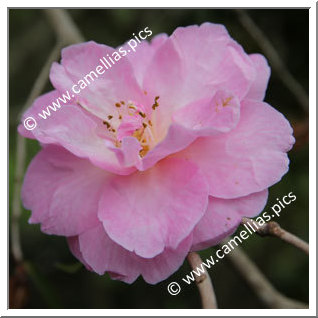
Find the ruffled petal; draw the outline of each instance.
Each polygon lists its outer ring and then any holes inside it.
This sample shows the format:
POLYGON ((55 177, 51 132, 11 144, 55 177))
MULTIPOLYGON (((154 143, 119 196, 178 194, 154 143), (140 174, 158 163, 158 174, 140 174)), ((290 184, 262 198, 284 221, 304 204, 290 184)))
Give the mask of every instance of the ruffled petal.
POLYGON ((178 159, 165 159, 152 168, 144 172, 135 173, 129 176, 116 176, 105 186, 99 206, 98 218, 102 221, 107 234, 118 244, 144 258, 150 258, 162 253, 165 247, 176 248, 183 239, 189 235, 204 213, 208 202, 208 190, 205 178, 201 175, 196 166, 186 161, 178 159))
POLYGON ((192 130, 194 135, 199 136, 204 136, 215 135, 221 133, 228 132, 236 126, 240 117, 240 103, 238 98, 232 93, 228 91, 219 90, 211 97, 196 101, 191 103, 177 111, 173 115, 173 120, 187 129, 192 130))
MULTIPOLYGON (((135 48, 136 52, 132 54, 127 54, 127 58, 132 66, 134 73, 140 87, 142 87, 144 78, 147 73, 147 70, 154 55, 161 45, 165 42, 168 37, 166 34, 158 34, 151 39, 151 44, 147 41, 143 41, 135 48)), ((124 49, 128 50, 130 46, 126 45, 122 46, 124 49)))
MULTIPOLYGON (((134 168, 126 168, 121 166, 115 154, 107 147, 110 141, 106 133, 106 129, 101 120, 97 121, 96 117, 92 116, 80 107, 69 102, 63 104, 60 108, 55 111, 51 111, 51 115, 44 119, 38 116, 39 112, 41 115, 43 110, 48 105, 52 105, 52 101, 55 101, 60 95, 58 91, 52 91, 37 98, 31 107, 25 113, 21 119, 31 116, 37 120, 37 127, 30 132, 35 138, 43 144, 53 144, 60 145, 78 157, 87 158, 95 165, 103 169, 120 174, 128 174, 135 170, 134 168)), ((26 130, 24 126, 20 123, 18 130, 20 134, 25 135, 26 130)))
POLYGON ((157 51, 148 68, 147 74, 144 80, 144 86, 149 92, 162 97, 163 107, 165 111, 178 108, 198 99, 208 97, 216 90, 221 89, 230 90, 241 100, 246 94, 255 78, 255 68, 252 61, 239 44, 232 39, 223 25, 209 23, 205 23, 199 26, 180 27, 175 30, 169 39, 164 42, 157 51))
POLYGON ((210 188, 209 192, 212 196, 225 199, 236 198, 264 190, 279 181, 288 170, 289 161, 286 153, 290 150, 295 140, 292 134, 292 129, 289 123, 283 115, 266 103, 253 101, 249 100, 242 103, 241 108, 241 118, 237 127, 228 133, 211 137, 199 138, 185 150, 174 155, 175 157, 184 158, 197 164, 205 176, 207 177, 210 188))
POLYGON ((249 90, 245 98, 248 99, 252 99, 261 101, 264 99, 271 71, 266 59, 263 55, 259 54, 251 54, 249 56, 254 65, 256 72, 256 77, 249 90))
POLYGON ((95 226, 99 223, 97 216, 98 203, 103 185, 111 175, 106 172, 93 166, 89 161, 81 159, 73 155, 62 148, 57 146, 47 146, 33 159, 27 171, 22 188, 22 200, 25 208, 32 210, 32 215, 29 221, 31 223, 41 223, 41 228, 44 233, 68 236, 78 235, 85 230, 95 226))
POLYGON ((193 251, 200 250, 216 245, 222 240, 235 232, 243 217, 254 217, 262 211, 266 204, 268 196, 268 189, 261 192, 251 194, 247 196, 236 199, 220 199, 212 197, 209 198, 209 204, 206 213, 196 226, 193 232, 193 240, 192 249, 193 251))
POLYGON ((76 95, 75 93, 75 98, 83 107, 96 116, 102 119, 106 119, 108 115, 116 113, 115 103, 122 100, 137 100, 142 104, 144 95, 136 80, 132 67, 127 59, 112 48, 107 46, 90 41, 83 43, 72 45, 62 50, 62 55, 61 64, 53 63, 50 74, 50 79, 54 87, 61 92, 72 89, 73 84, 78 85, 75 88, 76 92, 81 91, 76 95), (101 66, 103 71, 99 68, 99 74, 96 67, 101 66))
POLYGON ((160 254, 153 258, 146 259, 138 256, 134 253, 128 251, 121 246, 112 241, 105 231, 102 225, 101 225, 87 231, 79 236, 80 255, 73 253, 79 260, 83 259, 96 272, 101 275, 108 272, 113 279, 121 280, 127 283, 131 283, 135 281, 139 275, 142 275, 146 282, 151 284, 155 284, 167 278, 181 266, 190 248, 192 240, 192 235, 190 235, 181 242, 175 249, 167 248, 160 254))
POLYGON ((88 270, 92 271, 92 269, 87 263, 84 259, 80 250, 79 241, 79 237, 77 236, 70 236, 72 237, 67 237, 67 242, 71 252, 88 270))

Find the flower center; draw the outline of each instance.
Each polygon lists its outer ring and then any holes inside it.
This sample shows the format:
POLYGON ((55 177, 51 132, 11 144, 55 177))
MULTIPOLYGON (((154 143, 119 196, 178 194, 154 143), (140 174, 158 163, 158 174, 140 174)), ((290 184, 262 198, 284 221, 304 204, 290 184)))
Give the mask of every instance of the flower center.
POLYGON ((139 153, 141 157, 145 156, 149 150, 153 148, 156 143, 153 124, 151 120, 152 113, 159 105, 158 101, 160 96, 155 96, 154 103, 151 108, 145 106, 134 101, 120 101, 116 103, 113 114, 107 116, 107 120, 104 120, 103 122, 110 134, 115 146, 119 148, 121 145, 123 138, 127 136, 133 136, 139 141, 142 148, 139 153))

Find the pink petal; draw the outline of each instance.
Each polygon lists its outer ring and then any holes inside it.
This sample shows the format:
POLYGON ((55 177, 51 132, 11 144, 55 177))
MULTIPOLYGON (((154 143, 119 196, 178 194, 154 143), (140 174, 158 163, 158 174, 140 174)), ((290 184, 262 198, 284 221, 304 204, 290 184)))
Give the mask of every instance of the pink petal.
POLYGON ((251 194, 247 196, 236 199, 220 199, 212 197, 209 198, 209 204, 206 213, 196 226, 193 232, 193 242, 191 250, 201 250, 218 244, 222 240, 235 232, 241 221, 242 217, 253 217, 257 215, 262 211, 266 204, 268 196, 268 189, 261 192, 251 194))
MULTIPOLYGON (((122 100, 137 100, 143 104, 144 95, 135 78, 133 70, 127 58, 123 56, 116 62, 112 56, 116 49, 91 41, 83 43, 72 45, 62 50, 62 58, 60 67, 57 63, 52 65, 50 79, 54 87, 63 92, 67 90, 71 90, 70 83, 76 84, 92 71, 91 77, 87 77, 90 84, 80 91, 76 98, 83 106, 87 110, 101 119, 105 119, 108 115, 113 114, 116 110, 115 103, 122 100), (96 68, 99 64, 105 72, 102 75, 97 73, 96 68), (100 58, 104 62, 108 69, 101 63, 100 58), (107 63, 104 58, 111 64, 110 68, 107 63), (112 64, 111 57, 115 64, 112 64)), ((77 86, 76 90, 80 90, 77 86)))
POLYGON ((80 250, 83 258, 91 267, 94 271, 101 275, 106 271, 109 271, 121 276, 121 280, 131 284, 139 275, 138 265, 134 261, 132 253, 131 253, 112 241, 106 233, 102 225, 101 224, 96 227, 89 230, 79 235, 80 250))
POLYGON ((146 282, 154 284, 167 278, 181 266, 188 252, 191 245, 192 239, 191 235, 182 241, 176 249, 167 249, 162 253, 153 258, 146 259, 138 256, 132 252, 128 251, 110 239, 101 225, 87 231, 79 236, 79 240, 81 255, 74 255, 79 259, 83 258, 95 272, 101 275, 107 271, 113 279, 118 279, 128 283, 134 282, 139 275, 142 275, 146 282))
POLYGON ((228 132, 236 126, 239 120, 240 114, 240 103, 237 97, 232 93, 228 91, 220 90, 214 96, 193 102, 174 113, 173 116, 174 121, 186 128, 192 130, 195 135, 202 136, 214 135, 223 132, 228 132))
POLYGON ((67 240, 70 250, 75 257, 81 262, 82 262, 85 267, 89 270, 93 270, 92 269, 87 263, 84 259, 80 250, 79 241, 79 237, 77 236, 73 236, 71 237, 67 237, 67 240))
POLYGON ((49 146, 41 150, 39 154, 34 158, 29 167, 24 180, 22 191, 22 198, 25 208, 32 210, 32 216, 29 223, 41 223, 41 230, 49 234, 69 236, 77 235, 83 231, 95 226, 99 223, 97 216, 97 208, 103 184, 106 182, 110 175, 106 172, 93 166, 89 161, 77 158, 62 148, 55 146, 49 146))
POLYGON ((148 171, 135 173, 129 176, 122 176, 114 177, 110 183, 106 185, 100 202, 98 215, 108 235, 118 244, 142 257, 149 258, 162 253, 165 247, 176 248, 183 239, 190 234, 195 225, 200 219, 205 211, 208 199, 207 194, 208 189, 205 180, 194 165, 186 161, 178 159, 165 159, 148 171))
POLYGON ((183 127, 177 123, 172 123, 169 127, 167 132, 163 140, 158 143, 154 148, 150 150, 147 154, 142 160, 141 164, 135 167, 140 170, 143 171, 148 169, 155 165, 158 161, 170 155, 171 154, 175 153, 184 149, 188 146, 197 138, 193 132, 193 130, 183 127))
POLYGON ((195 26, 181 27, 176 29, 170 38, 166 40, 156 53, 150 65, 144 81, 144 87, 155 95, 160 96, 163 106, 165 112, 184 106, 190 102, 198 99, 198 96, 202 98, 210 96, 217 89, 223 89, 230 90, 241 99, 246 95, 255 77, 255 69, 253 64, 249 57, 244 51, 241 46, 230 37, 224 26, 210 23, 205 23, 200 26, 195 26), (177 91, 174 87, 178 87, 177 91))
MULTIPOLYGON (((115 173, 124 174, 131 173, 135 169, 122 167, 113 151, 109 150, 107 146, 107 135, 102 131, 107 130, 102 126, 102 121, 98 122, 95 117, 91 116, 84 110, 77 105, 67 103, 55 112, 53 110, 51 116, 46 119, 41 119, 38 115, 47 105, 51 105, 60 95, 57 91, 52 91, 37 98, 31 108, 29 108, 23 116, 22 120, 30 116, 36 118, 37 122, 37 127, 32 132, 34 137, 43 144, 55 144, 60 145, 71 152, 78 157, 87 158, 94 164, 99 167, 115 173)), ((26 130, 22 124, 17 128, 22 135, 26 130)))
MULTIPOLYGON (((152 38, 150 43, 146 40, 141 42, 136 48, 136 53, 127 54, 127 58, 130 62, 134 71, 135 76, 140 86, 142 87, 143 79, 147 73, 147 69, 155 53, 159 48, 166 40, 169 37, 165 34, 158 34, 152 38)), ((126 43, 123 47, 128 51, 129 47, 126 43)))
POLYGON ((264 99, 271 71, 266 59, 263 55, 259 54, 251 54, 249 56, 253 63, 256 70, 256 77, 248 93, 245 98, 248 99, 253 99, 261 101, 264 99))
POLYGON ((170 248, 166 248, 163 253, 160 254, 153 258, 149 259, 138 257, 141 270, 141 274, 146 282, 151 284, 155 284, 169 277, 180 268, 184 261, 190 249, 192 241, 192 235, 190 235, 182 241, 175 249, 170 248))
POLYGON ((159 116, 163 119, 168 114, 171 107, 175 107, 174 102, 179 95, 179 91, 174 88, 182 86, 184 79, 184 75, 182 67, 182 62, 180 54, 176 49, 170 37, 158 48, 145 73, 143 85, 144 90, 146 91, 148 96, 151 96, 152 101, 156 95, 160 97, 159 102, 160 106, 155 112, 164 112, 164 116, 159 116))
MULTIPOLYGON (((255 68, 249 57, 237 43, 230 38, 224 26, 207 23, 199 26, 191 26, 184 28, 178 28, 158 49, 148 67, 144 80, 144 88, 152 100, 155 96, 159 96, 159 106, 154 112, 152 120, 158 136, 162 136, 155 148, 150 151, 144 159, 141 170, 146 170, 162 158, 185 148, 195 140, 192 129, 186 129, 185 125, 180 127, 181 121, 172 122, 174 112, 189 104, 193 106, 191 110, 195 109, 194 105, 214 95, 218 89, 230 91, 240 99, 245 96, 255 78, 255 68)), ((218 125, 220 130, 225 130, 235 126, 238 119, 237 111, 232 109, 224 111, 223 118, 218 125)), ((188 109, 184 109, 184 113, 189 114, 188 109)))
POLYGON ((210 188, 210 195, 221 198, 236 198, 264 190, 279 181, 288 170, 289 161, 286 152, 290 150, 294 142, 290 125, 284 116, 266 103, 253 101, 244 101, 241 106, 241 112, 240 121, 237 127, 228 133, 212 137, 200 138, 183 151, 174 156, 184 158, 196 163, 200 168, 208 180, 210 188))
POLYGON ((139 153, 142 148, 139 142, 135 137, 128 136, 123 138, 120 149, 112 144, 114 143, 108 143, 108 148, 115 153, 119 162, 122 167, 130 167, 135 166, 140 169, 142 162, 141 158, 139 154, 139 153))

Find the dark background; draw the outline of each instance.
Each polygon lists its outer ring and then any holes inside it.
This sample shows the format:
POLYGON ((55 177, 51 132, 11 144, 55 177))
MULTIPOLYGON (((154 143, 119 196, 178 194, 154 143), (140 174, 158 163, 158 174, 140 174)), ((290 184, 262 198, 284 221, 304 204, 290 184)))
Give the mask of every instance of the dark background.
MULTIPOLYGON (((15 302, 16 285, 23 291, 22 307, 27 308, 200 308, 200 298, 194 283, 189 286, 180 280, 191 271, 186 261, 179 271, 165 281, 153 286, 147 284, 140 278, 131 285, 109 279, 108 275, 100 276, 83 268, 70 253, 64 237, 49 236, 41 233, 39 226, 26 223, 31 212, 23 210, 20 222, 21 239, 25 262, 23 271, 27 273, 19 281, 19 270, 10 252, 10 308, 18 306, 15 302), (183 291, 177 296, 169 295, 166 288, 171 281, 179 282, 183 291)), ((238 41, 248 53, 263 53, 261 49, 239 22, 237 12, 232 9, 150 9, 77 9, 68 11, 86 39, 117 47, 131 38, 133 33, 148 26, 153 32, 153 36, 159 33, 171 34, 176 27, 211 22, 224 24, 234 39, 238 41)), ((20 112, 39 73, 55 44, 56 36, 42 9, 9 9, 9 205, 11 214, 14 179, 17 125, 20 112)), ((282 83, 273 70, 265 100, 284 114, 294 127, 297 143, 289 155, 291 161, 289 173, 284 176, 281 182, 270 188, 270 194, 266 211, 280 198, 291 191, 297 196, 297 200, 285 208, 277 221, 287 230, 308 241, 308 191, 309 185, 308 168, 308 117, 292 94, 282 83)), ((308 92, 309 22, 309 11, 304 9, 260 9, 256 10, 246 10, 271 41, 290 71, 308 92)), ((288 296, 308 303, 308 257, 300 251, 275 238, 254 236, 243 242, 242 246, 277 289, 288 296)), ((220 308, 265 308, 225 257, 209 271, 212 278, 220 308)), ((27 165, 40 148, 37 141, 27 140, 27 165)), ((203 260, 216 252, 209 249, 201 253, 203 260)), ((47 84, 45 91, 51 90, 51 86, 47 84)))

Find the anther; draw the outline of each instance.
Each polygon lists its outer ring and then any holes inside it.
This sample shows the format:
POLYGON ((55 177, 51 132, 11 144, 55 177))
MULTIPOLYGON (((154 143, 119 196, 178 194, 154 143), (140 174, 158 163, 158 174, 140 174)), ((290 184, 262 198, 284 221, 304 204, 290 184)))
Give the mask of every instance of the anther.
POLYGON ((110 128, 111 125, 106 121, 103 121, 103 125, 104 124, 108 127, 106 128, 110 128))

